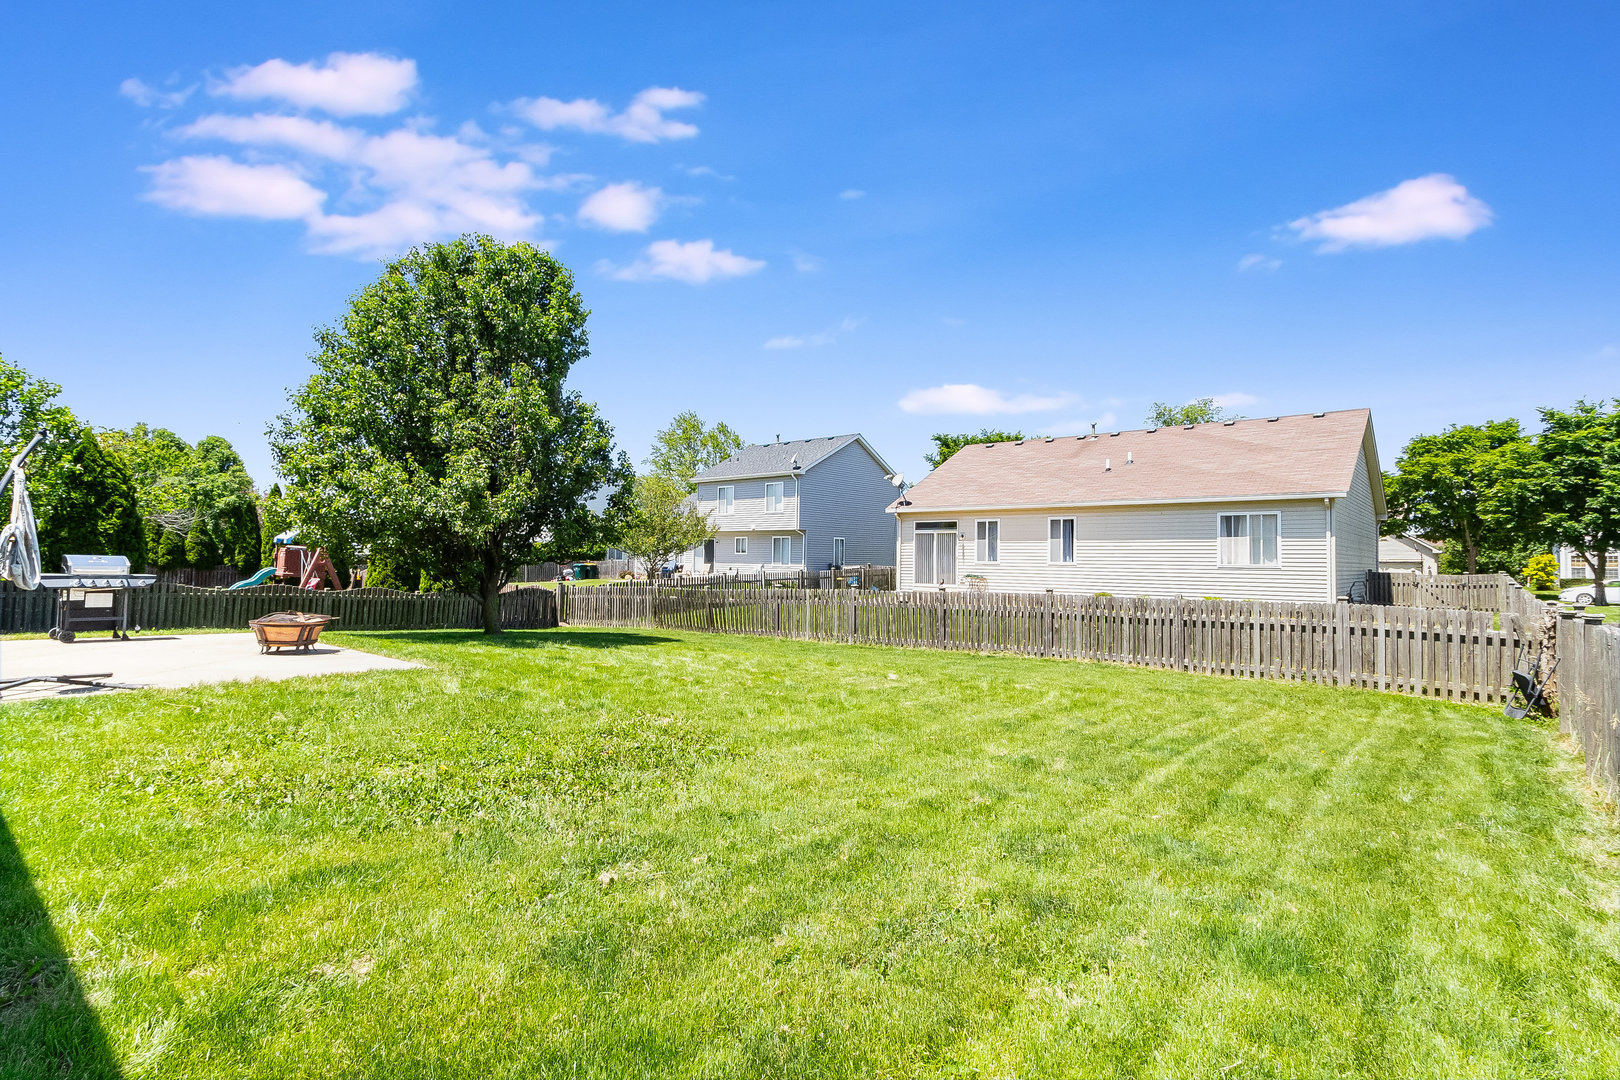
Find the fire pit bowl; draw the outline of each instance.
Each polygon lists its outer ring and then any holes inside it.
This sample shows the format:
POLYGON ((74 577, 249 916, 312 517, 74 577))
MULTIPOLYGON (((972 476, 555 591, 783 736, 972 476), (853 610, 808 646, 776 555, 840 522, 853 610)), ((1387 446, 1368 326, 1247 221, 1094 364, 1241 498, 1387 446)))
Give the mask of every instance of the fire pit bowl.
POLYGON ((250 621, 262 653, 286 648, 307 651, 318 642, 320 633, 329 623, 336 621, 335 617, 319 614, 292 612, 277 612, 250 621))

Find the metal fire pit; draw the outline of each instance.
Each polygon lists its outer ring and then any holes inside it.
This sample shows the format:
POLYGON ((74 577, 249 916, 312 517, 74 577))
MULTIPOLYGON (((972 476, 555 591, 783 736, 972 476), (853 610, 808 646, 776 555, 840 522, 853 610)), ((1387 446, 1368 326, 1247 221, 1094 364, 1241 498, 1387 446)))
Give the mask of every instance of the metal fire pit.
POLYGON ((272 650, 289 649, 307 651, 318 642, 321 631, 332 622, 337 621, 335 617, 320 614, 293 612, 277 612, 250 621, 263 654, 272 650))
POLYGON ((64 555, 62 574, 40 574, 41 587, 58 590, 58 610, 56 624, 50 632, 50 637, 63 642, 73 642, 80 630, 111 630, 114 638, 128 638, 129 589, 148 587, 156 582, 156 575, 131 574, 129 559, 120 556, 64 555))

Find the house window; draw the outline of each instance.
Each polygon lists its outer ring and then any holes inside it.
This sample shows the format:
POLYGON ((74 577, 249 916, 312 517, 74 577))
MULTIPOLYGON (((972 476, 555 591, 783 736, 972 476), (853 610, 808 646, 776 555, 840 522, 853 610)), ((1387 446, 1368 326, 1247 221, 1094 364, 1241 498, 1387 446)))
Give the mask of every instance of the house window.
POLYGON ((1075 518, 1049 518, 1049 562, 1071 564, 1075 561, 1075 547, 1074 542, 1075 518))
POLYGON ((733 485, 722 485, 717 488, 718 513, 728 515, 734 513, 734 503, 735 489, 733 485))
POLYGON ((783 510, 783 501, 784 484, 780 482, 770 482, 765 485, 765 512, 777 513, 783 510))
POLYGON ((833 564, 840 567, 844 566, 846 554, 846 545, 845 538, 839 537, 833 538, 833 564))
POLYGON ((739 555, 746 554, 748 549, 747 541, 747 537, 743 536, 734 537, 734 553, 739 555))
POLYGON ((772 563, 785 565, 792 563, 792 544, 791 537, 785 536, 772 537, 772 563))
POLYGON ((976 537, 975 560, 980 563, 993 563, 998 561, 999 529, 999 520, 979 520, 976 525, 976 537))
POLYGON ((954 583, 957 537, 955 521, 921 521, 915 526, 914 541, 914 580, 916 584, 948 585, 954 583))
POLYGON ((1225 566, 1278 566, 1278 541, 1281 515, 1274 513, 1230 514, 1219 514, 1219 564, 1225 566))

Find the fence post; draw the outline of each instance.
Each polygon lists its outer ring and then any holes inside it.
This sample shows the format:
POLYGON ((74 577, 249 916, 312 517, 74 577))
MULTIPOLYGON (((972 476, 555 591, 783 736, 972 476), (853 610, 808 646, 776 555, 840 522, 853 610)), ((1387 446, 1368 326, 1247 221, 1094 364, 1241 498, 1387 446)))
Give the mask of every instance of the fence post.
POLYGON ((1349 603, 1338 601, 1335 605, 1335 629, 1334 636, 1336 684, 1341 687, 1347 686, 1349 682, 1351 651, 1349 636, 1349 603))
POLYGON ((559 579, 557 583, 556 597, 557 603, 557 617, 559 625, 568 622, 567 602, 568 588, 567 582, 559 579))
POLYGON ((1043 613, 1042 646, 1042 657, 1050 657, 1052 653, 1052 631, 1054 590, 1048 587, 1045 591, 1045 605, 1043 613))
POLYGON ((946 630, 947 619, 946 606, 946 589, 944 585, 940 585, 938 589, 938 595, 939 611, 937 621, 937 639, 939 643, 939 647, 944 648, 947 639, 946 630))

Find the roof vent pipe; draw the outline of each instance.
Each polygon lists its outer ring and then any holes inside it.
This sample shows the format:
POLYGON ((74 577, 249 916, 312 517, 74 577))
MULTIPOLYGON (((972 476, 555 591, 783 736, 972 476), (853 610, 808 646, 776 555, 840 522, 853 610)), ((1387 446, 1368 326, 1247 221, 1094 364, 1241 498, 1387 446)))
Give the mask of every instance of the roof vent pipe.
POLYGON ((1105 458, 1105 472, 1111 471, 1111 459, 1105 458))
POLYGON ((1128 451, 1127 456, 1127 464, 1134 464, 1133 451, 1128 451))
POLYGON ((1091 437, 1096 439, 1097 435, 1097 423, 1092 421, 1091 425, 1091 437))

